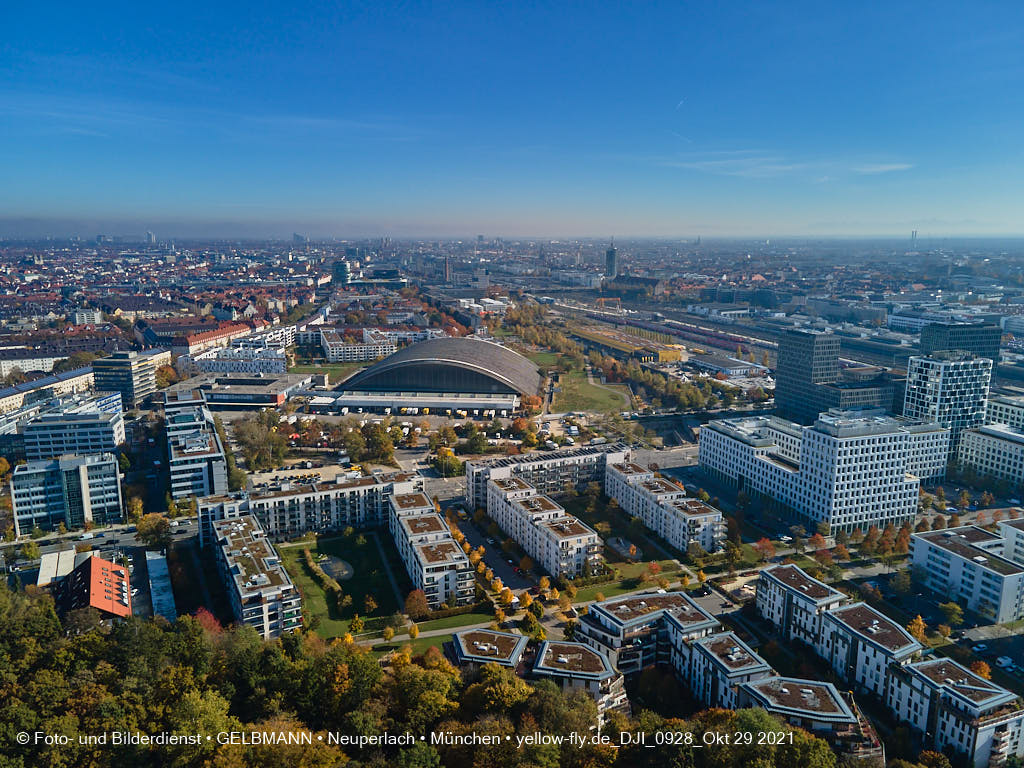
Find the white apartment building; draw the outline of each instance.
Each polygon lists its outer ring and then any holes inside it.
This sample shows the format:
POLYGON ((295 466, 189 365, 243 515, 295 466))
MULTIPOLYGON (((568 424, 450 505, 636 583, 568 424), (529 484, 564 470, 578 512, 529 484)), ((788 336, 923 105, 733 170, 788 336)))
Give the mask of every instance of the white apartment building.
POLYGON ((727 631, 692 641, 689 682, 691 691, 696 699, 708 707, 735 709, 739 707, 738 690, 741 685, 771 677, 775 674, 770 665, 756 653, 733 632, 727 631))
POLYGON ((570 578, 586 574, 600 565, 603 543, 595 531, 571 515, 549 497, 539 494, 535 488, 519 477, 490 480, 488 487, 488 509, 491 517, 505 533, 515 540, 537 565, 552 575, 570 578))
POLYGON ((252 334, 232 340, 230 347, 240 349, 284 349, 296 343, 296 329, 294 325, 278 325, 269 327, 252 334))
POLYGON ((362 332, 363 336, 363 342, 367 344, 379 344, 383 342, 388 342, 396 344, 408 344, 436 338, 443 338, 448 335, 441 329, 434 328, 399 329, 384 328, 364 328, 362 332))
POLYGON ((180 355, 176 362, 176 367, 182 375, 188 376, 204 373, 231 373, 270 374, 287 372, 287 357, 284 349, 271 347, 233 347, 215 348, 194 354, 180 355))
POLYGON ((368 343, 355 343, 347 342, 342 334, 332 329, 320 329, 320 345, 328 362, 347 362, 375 360, 392 354, 397 351, 397 344, 384 338, 368 343))
POLYGON ((749 417, 709 422, 701 431, 699 450, 700 467, 716 478, 748 492, 756 493, 786 505, 810 531, 820 523, 827 523, 833 532, 901 524, 915 520, 921 477, 941 477, 946 463, 948 431, 939 426, 870 413, 832 411, 821 415, 813 426, 801 428, 791 422, 773 417, 749 417))
POLYGON ((609 658, 615 667, 626 675, 656 664, 672 665, 680 679, 689 680, 689 642, 715 632, 720 626, 719 621, 701 608, 683 592, 652 592, 619 597, 590 605, 587 613, 581 616, 576 638, 609 658))
POLYGON ((350 526, 357 529, 382 525, 387 521, 390 509, 388 501, 389 495, 415 492, 422 479, 412 473, 400 473, 363 475, 353 472, 350 476, 340 475, 332 482, 309 484, 283 483, 257 491, 201 498, 198 504, 200 544, 210 541, 213 521, 251 514, 255 516, 264 530, 273 538, 291 538, 313 531, 341 530, 350 526))
POLYGON ((277 553, 254 518, 247 515, 235 519, 216 521, 212 527, 219 571, 225 584, 235 617, 238 622, 253 627, 264 639, 271 639, 302 628, 301 598, 281 562, 277 553))
POLYGON ((100 309, 86 309, 82 308, 74 310, 71 315, 71 322, 75 325, 97 325, 104 322, 103 313, 100 309))
POLYGON ((890 666, 909 663, 923 647, 901 627, 881 613, 862 602, 827 610, 823 615, 821 639, 817 648, 818 655, 828 661, 839 677, 851 686, 864 689, 886 702, 890 676, 890 666))
POLYGON ((487 459, 466 461, 465 466, 468 502, 472 508, 486 509, 488 498, 488 480, 519 476, 542 494, 556 496, 563 493, 567 485, 579 488, 591 482, 597 482, 603 486, 607 464, 625 462, 628 457, 628 448, 622 444, 583 446, 566 449, 487 459))
POLYGON ((982 476, 1006 481, 1014 485, 1024 484, 1024 429, 997 423, 962 431, 957 460, 961 467, 969 467, 982 476))
POLYGON ((999 623, 1013 621, 1024 617, 1024 539, 1024 520, 1001 521, 998 535, 974 525, 912 534, 910 545, 910 554, 913 565, 918 568, 926 586, 931 590, 999 623))
POLYGON ((763 709, 783 719, 795 727, 802 728, 819 736, 855 728, 858 723, 857 717, 835 686, 829 683, 788 677, 770 677, 740 685, 738 693, 738 705, 743 708, 749 707, 763 709))
POLYGON ((581 643, 564 641, 544 641, 538 650, 532 671, 535 676, 553 680, 564 690, 583 690, 595 700, 599 715, 612 711, 629 712, 629 704, 622 675, 614 669, 606 657, 581 643))
POLYGON ((452 606, 470 604, 475 596, 474 570, 467 555, 455 540, 443 518, 436 512, 434 506, 423 493, 390 494, 389 499, 390 514, 389 523, 394 540, 415 588, 423 591, 431 608, 436 609, 448 605, 452 606))
POLYGON ((36 526, 45 531, 55 531, 62 522, 71 531, 87 524, 106 525, 123 522, 123 504, 118 461, 111 453, 82 456, 69 455, 49 460, 32 461, 15 467, 11 477, 11 493, 15 530, 16 535, 29 534, 36 526))
POLYGON ((774 565, 760 571, 756 594, 756 607, 759 615, 777 628, 780 634, 787 640, 799 640, 815 648, 820 644, 824 612, 838 607, 847 600, 846 595, 811 577, 795 565, 774 565))
POLYGON ((899 721, 907 723, 938 751, 950 749, 966 756, 974 768, 1006 764, 1008 757, 1024 757, 1024 710, 1020 706, 1017 695, 979 676, 949 658, 938 658, 910 664, 894 670, 887 703, 899 721))
POLYGON ((986 424, 986 409, 993 364, 991 359, 977 357, 967 352, 953 350, 935 352, 928 356, 916 356, 909 359, 903 415, 907 417, 935 422, 950 430, 948 458, 956 460, 962 431, 986 424))
POLYGON ((1003 424, 1019 430, 1024 430, 1024 396, 991 395, 987 403, 985 420, 987 424, 1003 424))
POLYGON ((627 515, 640 518, 644 525, 679 551, 686 552, 691 544, 696 544, 709 553, 716 551, 725 543, 725 525, 721 511, 694 498, 687 497, 685 490, 632 462, 608 465, 605 478, 605 494, 615 499, 627 515))
POLYGON ((227 493, 228 487, 226 458, 210 411, 203 405, 187 407, 172 407, 169 403, 165 408, 165 424, 168 449, 168 466, 170 477, 170 491, 173 498, 178 499, 191 496, 200 497, 227 493))

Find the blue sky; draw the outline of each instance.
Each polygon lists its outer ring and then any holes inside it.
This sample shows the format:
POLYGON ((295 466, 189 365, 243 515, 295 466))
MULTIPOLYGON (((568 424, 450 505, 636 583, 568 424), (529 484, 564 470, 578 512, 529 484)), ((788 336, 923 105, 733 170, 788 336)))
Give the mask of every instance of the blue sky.
POLYGON ((300 13, 282 2, 207 3, 3 4, 0 22, 8 32, 0 46, 0 234, 39 220, 55 228, 94 227, 186 233, 362 235, 723 235, 992 234, 1024 234, 1024 3, 436 3, 308 3, 300 13))

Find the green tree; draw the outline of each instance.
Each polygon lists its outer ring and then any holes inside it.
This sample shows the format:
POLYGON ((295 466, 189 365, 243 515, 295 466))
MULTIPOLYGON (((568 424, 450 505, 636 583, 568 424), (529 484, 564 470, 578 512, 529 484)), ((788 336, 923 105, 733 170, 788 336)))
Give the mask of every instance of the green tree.
POLYGON ((955 602, 951 601, 937 605, 946 619, 946 623, 952 627, 956 627, 962 625, 964 621, 964 616, 963 609, 955 602))
POLYGON ((21 557, 27 560, 38 560, 40 557, 40 548, 37 542, 30 540, 21 545, 20 551, 21 557))
POLYGON ((165 548, 169 545, 171 528, 169 518, 157 513, 151 513, 143 516, 139 521, 137 525, 136 538, 145 545, 151 547, 165 548))

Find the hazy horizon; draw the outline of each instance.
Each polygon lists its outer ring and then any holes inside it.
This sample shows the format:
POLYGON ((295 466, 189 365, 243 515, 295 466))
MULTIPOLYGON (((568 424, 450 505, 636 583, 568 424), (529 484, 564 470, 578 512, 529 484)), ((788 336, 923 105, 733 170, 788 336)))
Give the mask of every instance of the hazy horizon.
POLYGON ((243 14, 219 5, 70 7, 55 15, 25 4, 5 8, 0 15, 17 32, 0 49, 5 77, 0 87, 0 237, 64 236, 151 230, 164 237, 372 236, 439 237, 458 232, 556 238, 577 231, 651 237, 910 236, 1018 236, 1024 234, 1024 151, 1020 129, 1024 111, 1024 5, 970 8, 953 3, 932 4, 925 15, 909 4, 847 8, 790 2, 782 4, 647 4, 641 12, 615 4, 494 7, 460 2, 439 10, 420 5, 351 7, 330 3, 298 13, 287 6, 251 4, 243 14))

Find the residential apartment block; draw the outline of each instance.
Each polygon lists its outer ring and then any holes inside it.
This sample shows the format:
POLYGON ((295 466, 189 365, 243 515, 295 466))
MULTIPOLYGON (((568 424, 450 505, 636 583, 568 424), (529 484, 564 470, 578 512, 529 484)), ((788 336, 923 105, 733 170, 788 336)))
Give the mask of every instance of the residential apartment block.
POLYGON ((823 615, 822 632, 817 651, 832 667, 840 678, 851 685, 862 688, 885 700, 889 683, 890 666, 908 663, 923 647, 905 629, 875 609, 861 602, 826 611, 823 615))
POLYGON ((18 535, 30 533, 36 526, 45 531, 57 530, 61 522, 70 530, 81 528, 86 524, 106 525, 123 521, 123 508, 118 461, 111 453, 82 456, 69 455, 49 460, 34 461, 16 466, 11 479, 11 491, 15 529, 18 535))
POLYGON ((957 461, 962 468, 971 468, 980 476, 1001 480, 1016 485, 1024 484, 1024 429, 996 423, 962 431, 957 461))
POLYGON ((173 498, 178 499, 192 496, 201 497, 226 493, 228 489, 227 463, 213 417, 200 396, 199 404, 184 405, 180 400, 176 402, 168 401, 165 405, 165 422, 170 480, 170 491, 173 498))
POLYGON ((1024 618, 1024 545, 1024 520, 1001 521, 998 534, 974 525, 912 534, 910 544, 911 561, 920 573, 924 584, 932 591, 961 603, 969 609, 1000 623, 1024 618))
POLYGON ((181 355, 176 362, 177 369, 184 377, 202 373, 217 373, 282 374, 287 372, 287 355, 283 349, 272 347, 233 347, 215 348, 191 355, 181 355))
POLYGON ((774 565, 760 571, 756 597, 756 609, 761 616, 778 628, 783 637, 788 640, 799 640, 811 647, 819 647, 824 613, 839 606, 847 600, 846 595, 809 576, 795 565, 774 565))
POLYGON ((596 532, 573 516, 566 513, 562 507, 548 497, 538 493, 536 489, 520 477, 509 477, 489 481, 487 508, 490 516, 504 532, 519 544, 538 566, 552 575, 571 578, 587 574, 600 566, 603 544, 596 532))
POLYGON ((893 669, 892 683, 886 702, 898 720, 907 723, 930 742, 933 748, 940 751, 949 749, 969 756, 969 764, 977 768, 1005 764, 1009 758, 1024 756, 1024 710, 1017 695, 974 673, 948 658, 936 658, 893 669))
POLYGON ((774 676, 774 671, 768 663, 757 654, 732 631, 710 635, 692 641, 689 682, 691 691, 696 699, 707 707, 739 708, 738 691, 740 685, 774 676))
POLYGON ((424 494, 418 493, 392 494, 388 497, 390 510, 390 531, 415 588, 424 591, 431 609, 472 603, 475 596, 474 569, 462 547, 456 542, 443 518, 436 512, 434 506, 424 494))
POLYGON ((418 489, 422 478, 412 473, 370 474, 352 473, 338 476, 334 481, 309 484, 280 483, 274 487, 229 495, 213 496, 199 499, 198 508, 200 544, 210 541, 213 521, 249 514, 255 516, 269 536, 276 538, 290 538, 310 532, 339 531, 350 526, 357 529, 383 525, 387 522, 390 511, 388 497, 392 494, 412 493, 418 489))
POLYGON ((266 640, 302 628, 301 598, 282 564, 278 555, 254 517, 246 515, 234 519, 215 521, 212 526, 219 572, 225 584, 234 615, 238 622, 252 627, 266 640))
POLYGON ((596 482, 603 485, 607 463, 622 463, 628 459, 628 448, 622 444, 583 446, 547 452, 536 452, 515 456, 465 461, 468 503, 472 507, 486 509, 488 498, 488 480, 519 476, 542 494, 556 496, 563 493, 568 485, 578 488, 591 482, 596 482))
POLYGON ((341 333, 332 329, 321 329, 320 334, 320 345, 328 362, 342 362, 369 361, 390 355, 397 351, 397 344, 382 336, 367 343, 348 342, 341 333))
POLYGON ((538 649, 532 671, 535 676, 551 679, 564 690, 583 690, 596 701, 599 714, 611 711, 629 712, 629 704, 622 675, 614 669, 606 657, 582 643, 563 641, 545 641, 538 649))
POLYGON ((827 523, 833 532, 901 525, 915 520, 921 478, 942 477, 947 453, 948 431, 937 425, 870 413, 833 411, 820 415, 815 425, 806 428, 775 417, 749 417, 709 422, 701 431, 699 450, 700 467, 714 477, 741 489, 782 503, 811 531, 820 523, 827 523))
POLYGON ((721 624, 682 592, 653 592, 626 596, 592 604, 581 618, 576 638, 607 656, 618 670, 628 675, 653 665, 671 665, 681 679, 689 679, 689 642, 715 632, 721 624))
POLYGON ((795 726, 816 734, 842 738, 846 734, 854 738, 859 723, 857 715, 851 705, 831 683, 786 677, 766 677, 740 685, 737 694, 738 707, 763 709, 795 726))
POLYGON ((693 543, 708 552, 715 552, 723 545, 725 537, 725 525, 721 511, 697 499, 688 497, 684 489, 631 462, 608 465, 605 477, 605 494, 616 500, 627 516, 640 518, 645 526, 677 550, 685 553, 693 543))

